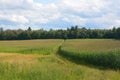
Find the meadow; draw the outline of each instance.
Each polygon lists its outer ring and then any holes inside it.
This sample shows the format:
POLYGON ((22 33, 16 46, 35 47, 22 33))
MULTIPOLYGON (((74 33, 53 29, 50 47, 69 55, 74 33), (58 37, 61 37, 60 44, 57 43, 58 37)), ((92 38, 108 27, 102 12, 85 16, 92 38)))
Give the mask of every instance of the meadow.
POLYGON ((89 64, 92 64, 98 66, 102 68, 102 67, 104 68, 119 69, 120 69, 120 42, 119 40, 105 39, 97 39, 91 40, 93 39, 84 39, 82 40, 69 40, 65 41, 65 42, 61 47, 60 51, 59 51, 61 55, 62 55, 75 62, 80 63, 87 64, 85 63, 89 64))
POLYGON ((25 40, 11 41, 0 41, 0 52, 11 53, 21 53, 28 54, 26 53, 31 54, 29 53, 35 54, 33 53, 42 54, 49 54, 54 53, 55 49, 59 46, 59 42, 60 44, 62 40, 57 40, 49 39, 51 40, 47 39, 49 40, 25 40))
MULTIPOLYGON (((120 46, 120 41, 116 40, 88 40, 90 39, 82 40, 65 40, 67 41, 61 40, 57 40, 52 39, 48 40, 34 40, 14 41, 0 41, 0 80, 120 80, 120 73, 119 69, 115 70, 111 69, 101 69, 96 67, 92 67, 83 64, 69 61, 69 59, 74 60, 72 59, 76 59, 81 62, 78 56, 82 54, 80 52, 93 55, 93 53, 85 53, 88 52, 98 52, 96 53, 97 55, 99 51, 109 51, 111 52, 115 50, 119 50, 120 46), (66 51, 62 53, 59 53, 63 51, 66 51), (103 43, 105 45, 102 47, 103 43), (70 57, 73 56, 74 58, 70 57)), ((112 52, 115 54, 119 54, 119 52, 117 53, 112 52)), ((95 64, 89 63, 93 65, 95 64)), ((84 62, 84 57, 83 60, 84 62)))

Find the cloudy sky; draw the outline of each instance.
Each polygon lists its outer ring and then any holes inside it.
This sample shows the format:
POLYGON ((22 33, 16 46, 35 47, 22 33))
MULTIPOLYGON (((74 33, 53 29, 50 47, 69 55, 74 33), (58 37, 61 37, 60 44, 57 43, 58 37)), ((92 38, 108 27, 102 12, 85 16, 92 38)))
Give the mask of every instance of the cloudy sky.
POLYGON ((88 28, 97 28, 108 29, 113 27, 114 26, 118 27, 119 25, 120 27, 120 0, 0 0, 0 27, 2 27, 5 29, 19 29, 17 28, 27 29, 29 25, 30 27, 31 25, 32 29, 42 29, 40 28, 48 29, 52 28, 54 29, 58 29, 60 28, 65 29, 73 25, 84 26, 88 28))

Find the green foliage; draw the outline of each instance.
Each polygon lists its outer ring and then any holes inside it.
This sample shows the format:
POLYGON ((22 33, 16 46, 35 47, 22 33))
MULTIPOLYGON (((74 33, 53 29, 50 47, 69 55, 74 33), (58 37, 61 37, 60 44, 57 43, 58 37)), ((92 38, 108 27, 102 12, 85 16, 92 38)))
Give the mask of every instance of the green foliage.
POLYGON ((28 30, 29 32, 32 31, 31 27, 28 27, 28 30))
POLYGON ((101 29, 88 29, 84 27, 82 28, 78 28, 78 26, 72 26, 71 28, 67 28, 67 30, 61 30, 63 29, 56 30, 50 29, 49 31, 41 29, 39 30, 32 30, 30 26, 27 30, 5 30, 4 32, 3 28, 0 28, 0 40, 23 40, 38 39, 78 39, 83 38, 81 39, 90 38, 96 38, 100 39, 103 38, 110 39, 108 38, 112 39, 110 38, 115 39, 120 39, 120 29, 119 27, 117 28, 103 30, 101 29))

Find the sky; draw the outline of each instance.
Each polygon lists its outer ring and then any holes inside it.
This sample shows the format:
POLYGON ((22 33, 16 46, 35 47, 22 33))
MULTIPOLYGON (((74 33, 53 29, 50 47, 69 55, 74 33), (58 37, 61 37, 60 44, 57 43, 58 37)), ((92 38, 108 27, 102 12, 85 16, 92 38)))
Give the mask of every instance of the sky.
POLYGON ((0 0, 0 27, 4 28, 5 29, 17 29, 21 28, 22 29, 26 29, 30 26, 31 28, 35 30, 38 29, 45 29, 47 30, 52 28, 53 29, 65 29, 72 26, 77 25, 80 27, 84 27, 94 29, 110 29, 114 27, 119 27, 120 25, 120 0, 0 0))

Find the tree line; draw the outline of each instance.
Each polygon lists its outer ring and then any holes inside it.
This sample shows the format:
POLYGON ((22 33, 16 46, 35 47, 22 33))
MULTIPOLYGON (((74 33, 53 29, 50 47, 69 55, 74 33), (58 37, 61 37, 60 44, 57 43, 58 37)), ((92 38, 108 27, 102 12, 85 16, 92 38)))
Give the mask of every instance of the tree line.
POLYGON ((22 40, 37 39, 84 39, 86 38, 95 39, 93 38, 98 39, 103 39, 101 38, 110 39, 120 39, 120 27, 116 28, 115 27, 112 29, 88 29, 84 27, 82 28, 78 28, 78 26, 72 26, 71 28, 67 28, 66 30, 61 29, 57 30, 50 29, 49 31, 42 29, 36 30, 32 30, 30 26, 27 30, 17 29, 19 30, 13 30, 7 29, 9 30, 3 30, 3 28, 0 28, 0 40, 22 40))

